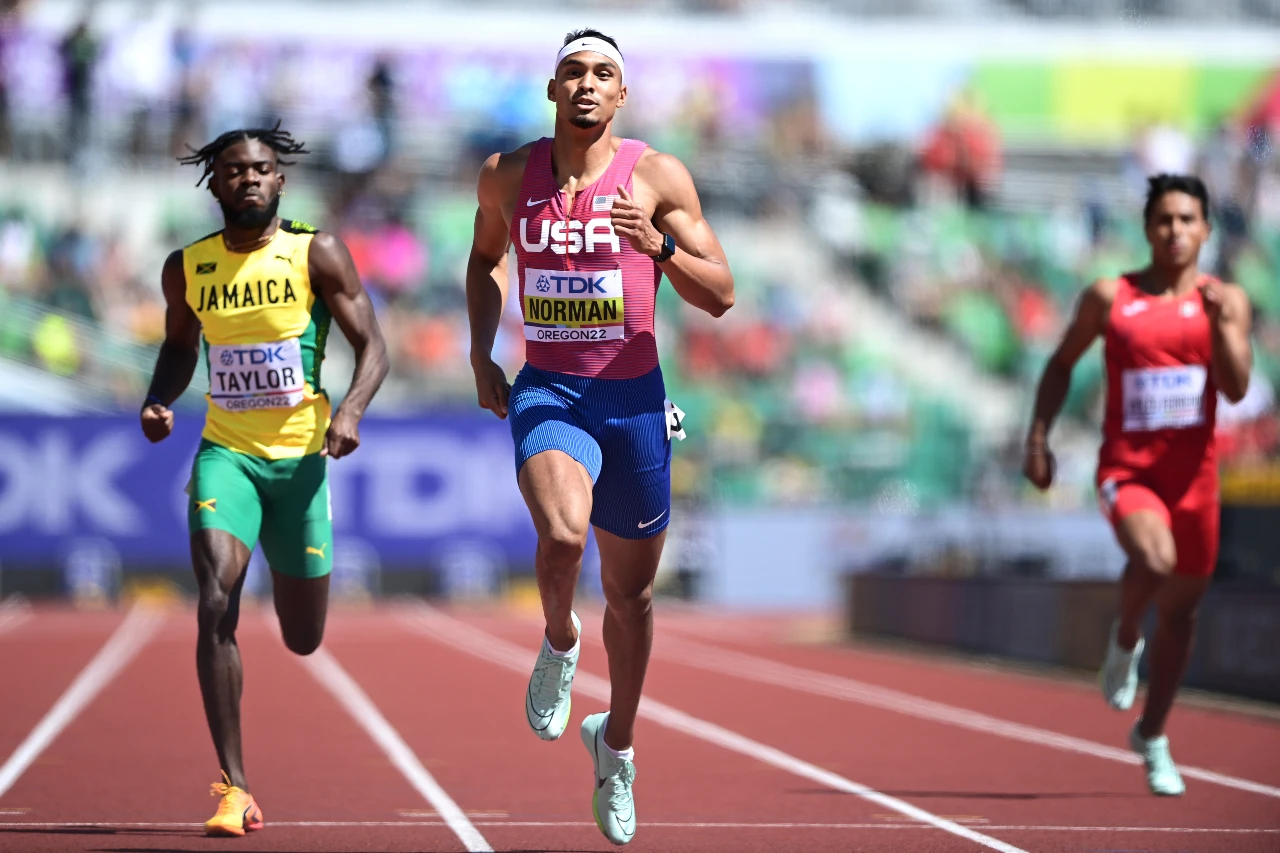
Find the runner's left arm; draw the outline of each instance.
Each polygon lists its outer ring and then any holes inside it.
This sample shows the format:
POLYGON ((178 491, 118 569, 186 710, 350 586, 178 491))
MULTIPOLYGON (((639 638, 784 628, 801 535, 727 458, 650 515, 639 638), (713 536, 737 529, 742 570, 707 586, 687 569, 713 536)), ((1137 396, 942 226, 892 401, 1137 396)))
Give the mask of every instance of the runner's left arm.
POLYGON ((389 367, 386 346, 369 297, 360 280, 349 251, 335 235, 321 232, 312 237, 308 258, 312 285, 325 301, 335 320, 354 350, 356 363, 353 379, 348 391, 333 417, 322 452, 336 459, 353 452, 360 443, 358 425, 369 403, 386 377, 389 367))
POLYGON ((1236 285, 1223 285, 1215 283, 1201 287, 1205 312, 1211 321, 1214 381, 1220 391, 1233 403, 1239 402, 1247 392, 1252 363, 1252 350, 1249 338, 1252 320, 1249 299, 1243 288, 1236 285))
POLYGON ((677 246, 674 255, 659 265, 681 299, 718 318, 734 305, 734 281, 723 249, 704 216, 692 178, 680 160, 668 154, 654 153, 641 159, 635 169, 636 198, 618 186, 619 197, 610 213, 614 230, 641 253, 654 257, 662 251, 662 233, 671 234, 677 246), (646 202, 651 202, 655 212, 652 217, 648 215, 646 202))

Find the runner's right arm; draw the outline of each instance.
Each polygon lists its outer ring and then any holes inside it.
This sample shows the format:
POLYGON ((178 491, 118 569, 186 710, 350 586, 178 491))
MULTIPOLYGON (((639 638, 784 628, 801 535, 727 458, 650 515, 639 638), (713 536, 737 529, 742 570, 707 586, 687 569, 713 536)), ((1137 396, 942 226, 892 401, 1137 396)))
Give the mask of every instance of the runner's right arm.
POLYGON ((1043 491, 1051 485, 1054 474, 1054 460, 1048 445, 1048 434, 1066 399, 1074 366, 1096 338, 1104 333, 1111 305, 1115 297, 1116 282, 1104 280, 1095 283, 1081 293, 1075 313, 1058 346, 1047 363, 1038 386, 1033 416, 1025 445, 1024 476, 1043 491))
POLYGON ((510 387, 503 369, 492 359, 492 350, 507 297, 508 285, 507 257, 510 243, 509 226, 503 202, 511 193, 509 170, 501 160, 502 155, 495 154, 486 161, 480 173, 477 194, 479 204, 475 219, 473 242, 466 270, 466 290, 471 339, 470 358, 476 381, 479 407, 491 410, 500 418, 506 418, 510 387))
POLYGON ((165 339, 160 348, 146 402, 141 414, 142 431, 151 442, 157 442, 167 437, 172 430, 174 416, 169 407, 188 387, 199 360, 198 350, 201 326, 199 320, 186 301, 186 285, 183 267, 183 252, 177 249, 166 259, 162 273, 162 288, 166 303, 165 339))

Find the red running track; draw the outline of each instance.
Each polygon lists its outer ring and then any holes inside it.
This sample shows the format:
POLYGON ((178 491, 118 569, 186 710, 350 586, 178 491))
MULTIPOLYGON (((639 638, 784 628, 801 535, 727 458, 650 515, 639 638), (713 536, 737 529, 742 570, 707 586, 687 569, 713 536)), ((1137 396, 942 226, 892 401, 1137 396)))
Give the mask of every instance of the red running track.
MULTIPOLYGON (((522 696, 541 627, 527 612, 503 607, 440 609, 404 603, 368 609, 334 609, 322 654, 301 660, 284 650, 267 608, 245 605, 239 636, 246 673, 244 708, 247 770, 268 827, 243 839, 205 839, 200 826, 216 805, 206 792, 218 775, 201 708, 193 664, 194 612, 183 605, 85 613, 54 607, 0 615, 0 850, 123 853, 176 850, 315 851, 610 850, 590 818, 591 770, 575 728, 584 715, 604 708, 607 689, 598 610, 584 611, 584 646, 570 730, 559 743, 542 743, 525 729, 522 696)), ((726 616, 669 608, 659 612, 655 652, 637 732, 637 850, 1002 851, 1243 853, 1280 850, 1280 724, 1265 715, 1181 706, 1170 725, 1175 757, 1199 773, 1182 799, 1154 799, 1122 747, 1132 714, 1116 714, 1080 684, 892 652, 792 640, 795 619, 726 616)))

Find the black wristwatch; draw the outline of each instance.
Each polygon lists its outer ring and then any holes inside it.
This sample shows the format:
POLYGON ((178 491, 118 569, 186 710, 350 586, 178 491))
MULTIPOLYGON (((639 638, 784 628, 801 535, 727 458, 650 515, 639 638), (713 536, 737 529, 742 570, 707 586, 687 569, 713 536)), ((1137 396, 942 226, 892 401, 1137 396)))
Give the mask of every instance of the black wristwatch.
POLYGON ((658 255, 652 256, 654 261, 658 263, 664 262, 672 257, 676 250, 676 244, 673 236, 662 232, 662 248, 658 255))

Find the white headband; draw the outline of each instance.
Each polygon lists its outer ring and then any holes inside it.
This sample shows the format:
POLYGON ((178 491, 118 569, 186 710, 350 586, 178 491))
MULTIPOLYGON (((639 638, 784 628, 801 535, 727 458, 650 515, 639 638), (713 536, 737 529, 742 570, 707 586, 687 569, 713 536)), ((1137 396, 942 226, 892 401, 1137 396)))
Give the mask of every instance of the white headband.
POLYGON ((583 37, 571 42, 563 47, 558 53, 555 67, 557 71, 560 65, 568 56, 581 51, 589 51, 598 53, 608 57, 617 65, 621 77, 624 73, 624 63, 621 53, 612 45, 601 39, 590 37, 583 37))

